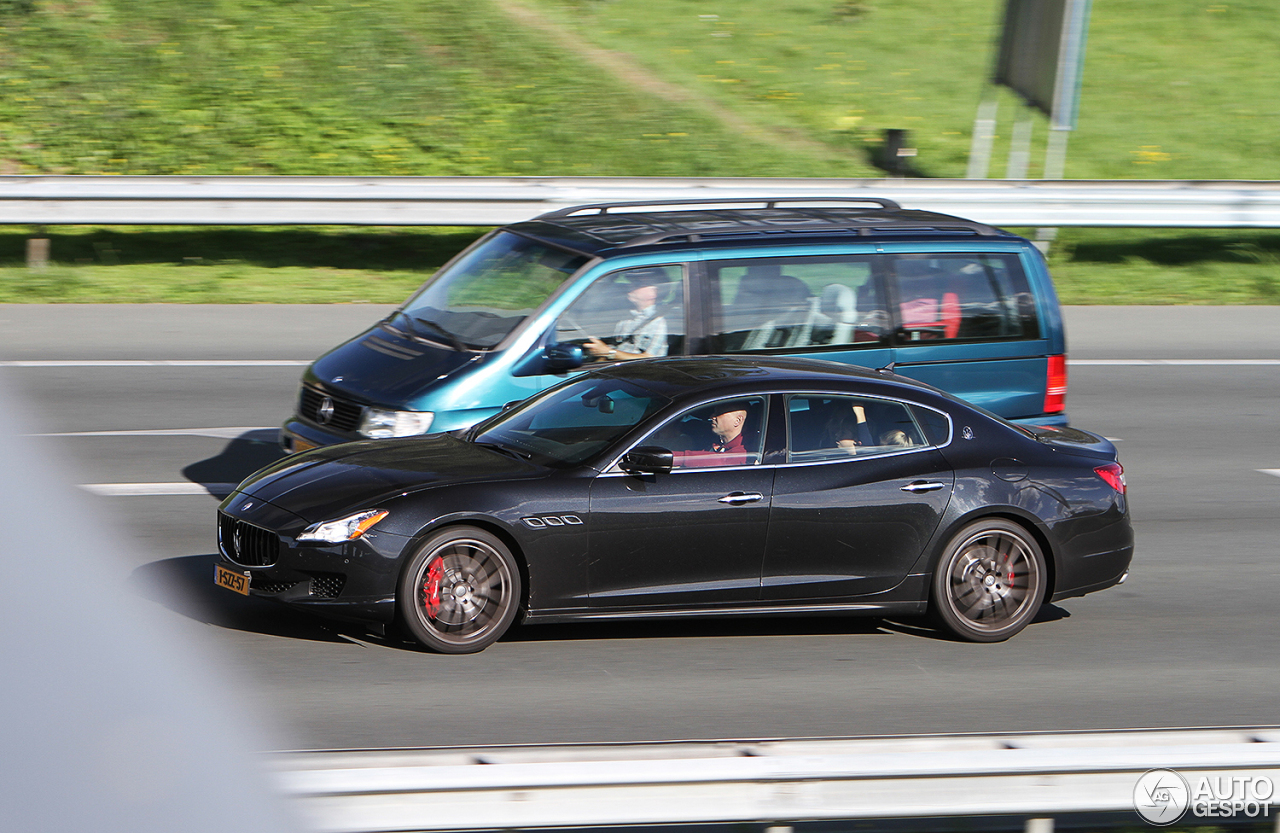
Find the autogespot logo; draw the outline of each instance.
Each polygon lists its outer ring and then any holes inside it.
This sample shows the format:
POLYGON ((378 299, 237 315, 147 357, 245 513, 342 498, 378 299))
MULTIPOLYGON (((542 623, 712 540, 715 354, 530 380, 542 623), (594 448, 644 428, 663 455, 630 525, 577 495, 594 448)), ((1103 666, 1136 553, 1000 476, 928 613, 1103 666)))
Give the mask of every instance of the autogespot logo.
POLYGON ((1154 825, 1164 826, 1176 822, 1185 814, 1190 802, 1190 790, 1186 782, 1178 772, 1166 769, 1150 770, 1140 777, 1134 788, 1133 797, 1135 809, 1144 820, 1154 825))
POLYGON ((1181 820, 1189 808, 1195 818, 1232 819, 1242 816, 1253 819, 1269 817, 1271 801, 1275 794, 1274 782, 1269 776, 1223 774, 1203 775, 1196 778, 1194 790, 1180 773, 1167 769, 1150 770, 1140 777, 1134 787, 1133 798, 1135 810, 1148 823, 1159 826, 1169 825, 1181 820))

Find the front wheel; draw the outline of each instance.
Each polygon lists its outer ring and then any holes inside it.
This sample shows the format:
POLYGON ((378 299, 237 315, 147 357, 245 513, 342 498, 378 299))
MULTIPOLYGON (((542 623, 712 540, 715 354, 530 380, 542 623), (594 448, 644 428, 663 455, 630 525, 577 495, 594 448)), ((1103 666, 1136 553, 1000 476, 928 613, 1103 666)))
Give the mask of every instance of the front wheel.
POLYGON ((454 527, 439 532, 421 545, 410 560, 401 577, 397 593, 398 610, 407 633, 424 646, 437 652, 455 654, 478 652, 499 639, 514 621, 521 595, 520 574, 514 558, 504 543, 492 534, 474 527, 454 527))
POLYGON ((1046 569, 1044 557, 1038 544, 1024 527, 1009 521, 993 518, 975 522, 961 529, 949 542, 934 572, 931 611, 942 626, 961 638, 977 642, 1002 641, 1021 631, 1038 613, 1044 594, 1046 569))

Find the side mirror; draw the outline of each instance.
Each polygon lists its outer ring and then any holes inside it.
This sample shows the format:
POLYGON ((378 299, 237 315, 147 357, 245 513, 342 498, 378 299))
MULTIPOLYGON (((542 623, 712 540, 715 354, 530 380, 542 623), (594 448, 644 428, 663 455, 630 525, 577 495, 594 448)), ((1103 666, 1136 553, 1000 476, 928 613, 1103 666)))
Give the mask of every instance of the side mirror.
POLYGON ((551 372, 574 370, 582 366, 585 362, 585 351, 580 344, 558 343, 547 346, 543 352, 544 367, 551 372))
POLYGON ((656 446, 638 446, 625 454, 619 464, 624 471, 632 473, 666 474, 670 472, 673 466, 673 452, 668 449, 656 446))

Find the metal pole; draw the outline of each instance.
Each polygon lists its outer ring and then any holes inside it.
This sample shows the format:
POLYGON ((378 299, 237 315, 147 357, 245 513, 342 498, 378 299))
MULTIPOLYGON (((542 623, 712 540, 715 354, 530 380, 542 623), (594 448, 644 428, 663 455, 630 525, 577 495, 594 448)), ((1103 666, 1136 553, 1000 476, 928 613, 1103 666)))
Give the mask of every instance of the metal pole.
POLYGON ((974 125, 966 178, 971 179, 983 179, 987 178, 994 143, 998 105, 998 97, 994 87, 988 87, 978 107, 974 125))
POLYGON ((1031 141, 1033 128, 1032 111, 1030 107, 1025 106, 1020 109, 1018 117, 1014 125, 1005 178, 1013 180, 1026 179, 1029 166, 1031 141))

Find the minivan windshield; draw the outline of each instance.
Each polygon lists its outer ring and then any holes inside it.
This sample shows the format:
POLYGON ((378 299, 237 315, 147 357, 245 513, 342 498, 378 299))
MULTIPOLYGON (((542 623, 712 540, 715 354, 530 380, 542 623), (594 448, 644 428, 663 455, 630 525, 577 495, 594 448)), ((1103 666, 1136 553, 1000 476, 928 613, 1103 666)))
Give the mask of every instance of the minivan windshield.
POLYGON ((481 240, 411 297, 395 316, 395 326, 431 340, 448 344, 459 350, 492 348, 499 343, 588 260, 587 256, 562 250, 504 231, 481 240))

